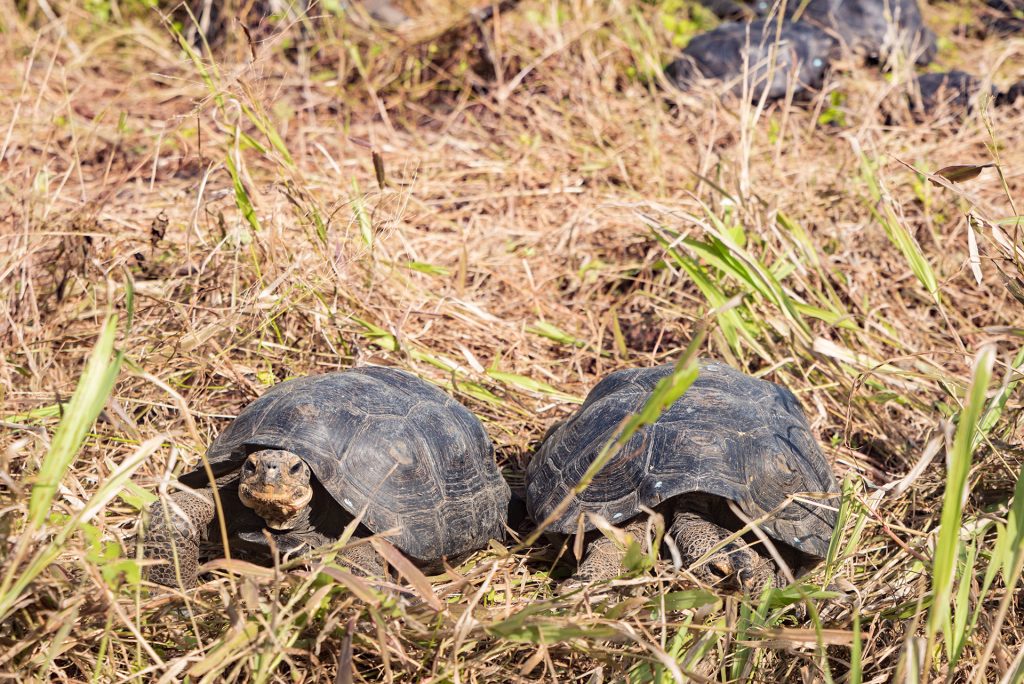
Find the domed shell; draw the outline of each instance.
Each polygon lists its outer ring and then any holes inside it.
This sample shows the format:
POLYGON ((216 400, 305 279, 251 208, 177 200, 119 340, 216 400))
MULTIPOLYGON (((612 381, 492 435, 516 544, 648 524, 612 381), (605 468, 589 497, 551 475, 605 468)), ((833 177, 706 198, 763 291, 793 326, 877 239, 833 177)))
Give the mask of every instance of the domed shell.
MULTIPOLYGON (((374 533, 396 532, 386 538, 408 555, 424 562, 478 550, 491 538, 503 539, 510 491, 496 466, 490 441, 480 421, 463 406, 437 388, 402 370, 369 366, 333 373, 289 380, 276 385, 242 411, 209 448, 207 457, 217 478, 240 467, 249 453, 264 448, 285 449, 301 456, 339 505, 354 515, 366 508, 363 523, 374 533)), ((209 483, 203 468, 182 476, 180 481, 195 488, 209 483)))
POLYGON ((793 14, 799 13, 802 21, 812 23, 837 34, 845 45, 854 51, 866 53, 871 59, 884 59, 896 49, 914 58, 918 66, 925 66, 933 60, 937 51, 936 36, 924 23, 918 0, 810 0, 789 5, 787 12, 793 14))
POLYGON ((758 20, 753 22, 735 22, 722 24, 710 31, 696 36, 689 42, 679 58, 666 66, 666 77, 679 88, 687 91, 692 84, 702 78, 719 80, 732 83, 731 90, 737 96, 742 96, 745 76, 749 82, 749 95, 755 101, 760 99, 766 87, 769 100, 785 97, 795 73, 796 86, 793 95, 804 96, 810 90, 820 90, 835 52, 836 41, 821 29, 807 24, 786 22, 780 28, 775 21, 758 20))
MULTIPOLYGON (((616 525, 640 513, 640 506, 653 507, 670 498, 694 492, 716 495, 734 501, 748 518, 759 519, 783 505, 789 495, 808 494, 803 501, 792 501, 760 527, 772 537, 813 557, 825 557, 836 518, 833 502, 816 500, 813 495, 838 491, 835 479, 810 430, 798 400, 789 390, 770 382, 758 380, 717 362, 702 361, 697 379, 677 401, 664 411, 656 422, 637 431, 583 492, 573 498, 568 508, 548 529, 565 535, 576 531, 579 516, 585 512, 597 513, 616 525)), ((625 418, 640 411, 658 381, 672 373, 672 364, 652 368, 622 370, 610 374, 595 386, 577 413, 550 433, 529 465, 526 479, 528 512, 538 524, 548 516, 578 482, 606 443, 613 439, 625 418)))

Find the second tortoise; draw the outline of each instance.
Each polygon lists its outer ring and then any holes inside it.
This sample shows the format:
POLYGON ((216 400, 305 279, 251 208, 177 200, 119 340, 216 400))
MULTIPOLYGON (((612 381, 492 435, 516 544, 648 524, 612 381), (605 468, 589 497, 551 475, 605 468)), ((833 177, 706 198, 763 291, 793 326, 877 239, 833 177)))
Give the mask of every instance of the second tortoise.
MULTIPOLYGON (((757 538, 749 534, 709 553, 746 524, 741 520, 757 521, 791 569, 798 574, 825 557, 837 516, 832 503, 823 499, 837 491, 836 479, 815 440, 797 398, 786 388, 744 374, 721 363, 702 360, 696 381, 654 423, 639 429, 547 530, 572 535, 585 513, 598 514, 643 540, 646 523, 641 506, 661 511, 670 525, 668 533, 678 548, 683 563, 705 582, 754 591, 783 584, 783 572, 763 549, 755 549, 757 538), (734 503, 742 517, 733 512, 728 502, 734 503)), ((652 368, 620 370, 607 376, 594 387, 577 413, 551 431, 527 468, 527 510, 535 522, 543 522, 572 491, 604 446, 616 436, 625 418, 640 411, 659 381, 673 373, 672 364, 652 368)), ((577 573, 566 588, 623 574, 623 552, 613 541, 601 536, 590 544, 577 573)))

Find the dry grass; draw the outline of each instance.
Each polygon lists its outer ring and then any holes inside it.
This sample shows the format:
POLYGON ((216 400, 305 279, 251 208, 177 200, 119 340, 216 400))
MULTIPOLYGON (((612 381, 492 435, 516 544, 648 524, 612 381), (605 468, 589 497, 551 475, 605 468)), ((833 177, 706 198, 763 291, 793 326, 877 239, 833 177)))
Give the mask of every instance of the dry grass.
MULTIPOLYGON (((431 2, 396 34, 334 19, 268 22, 248 41, 234 28, 212 54, 190 56, 143 3, 4 2, 0 2, 0 348, 2 543, 0 670, 15 678, 84 681, 255 679, 259 681, 844 681, 1020 681, 1023 613, 1019 586, 1022 513, 1009 507, 1022 462, 1019 374, 1024 296, 1012 296, 1024 243, 1011 223, 995 238, 991 222, 1017 215, 1024 182, 1024 111, 1009 109, 886 127, 879 109, 903 89, 909 74, 846 64, 811 106, 759 108, 662 90, 657 68, 674 50, 664 17, 689 7, 680 1, 525 0, 478 31, 455 3, 431 2), (484 420, 513 482, 544 431, 609 370, 675 359, 702 320, 710 326, 704 352, 796 390, 847 488, 832 559, 789 592, 755 608, 735 597, 715 598, 670 568, 616 583, 622 590, 556 599, 548 573, 564 576, 570 551, 550 546, 481 552, 433 583, 443 611, 416 593, 399 598, 332 571, 329 558, 292 570, 225 566, 190 597, 139 585, 133 532, 138 513, 169 472, 193 463, 226 421, 274 381, 366 363, 397 364, 448 388, 484 420), (120 367, 112 391, 65 405, 111 312, 120 367), (998 161, 977 179, 950 188, 927 182, 899 161, 927 171, 954 164, 998 161), (939 539, 944 492, 959 471, 969 487, 959 536, 959 495, 947 496, 948 533, 939 539), (40 470, 72 456, 50 507, 40 470), (974 358, 992 348, 990 386, 981 363, 973 402, 968 395, 974 358), (930 608, 935 592, 952 591, 952 622, 930 608), (931 577, 941 555, 953 564, 947 589, 931 577), (370 151, 380 152, 387 182, 379 187, 370 151), (43 506, 37 525, 28 513, 31 488, 43 506), (973 275, 968 225, 975 235, 980 282, 973 275), (809 618, 796 619, 802 591, 809 618)), ((951 34, 939 59, 1006 84, 1024 77, 1024 43, 951 34)), ((934 28, 953 29, 967 4, 927 7, 934 28)))

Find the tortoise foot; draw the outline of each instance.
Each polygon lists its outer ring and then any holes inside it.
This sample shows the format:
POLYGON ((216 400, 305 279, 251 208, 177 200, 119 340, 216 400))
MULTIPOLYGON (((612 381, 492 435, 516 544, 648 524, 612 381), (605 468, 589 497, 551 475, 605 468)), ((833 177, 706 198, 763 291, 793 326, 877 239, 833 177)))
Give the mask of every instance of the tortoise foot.
POLYGON ((733 532, 707 520, 698 514, 690 512, 677 512, 668 533, 676 543, 683 563, 699 580, 710 585, 739 590, 759 595, 765 588, 782 586, 784 582, 774 563, 770 560, 761 556, 740 538, 722 546, 722 541, 731 536, 733 532))
MULTIPOLYGON (((576 573, 557 587, 556 593, 562 595, 573 592, 587 585, 616 578, 622 575, 627 571, 623 563, 627 549, 616 542, 602 535, 588 546, 585 556, 576 573)), ((646 533, 646 519, 641 517, 636 518, 623 528, 625 532, 643 543, 646 549, 649 545, 646 533)))

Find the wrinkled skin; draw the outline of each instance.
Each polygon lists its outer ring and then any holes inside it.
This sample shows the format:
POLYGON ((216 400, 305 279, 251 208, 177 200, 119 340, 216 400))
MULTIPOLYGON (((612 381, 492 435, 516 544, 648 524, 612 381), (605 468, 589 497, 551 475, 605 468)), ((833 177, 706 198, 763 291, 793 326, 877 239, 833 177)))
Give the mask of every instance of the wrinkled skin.
POLYGON ((311 470, 300 457, 287 451, 263 450, 252 453, 242 467, 239 496, 243 504, 252 509, 266 521, 268 526, 276 530, 288 530, 295 526, 298 518, 308 506, 312 498, 311 470))

